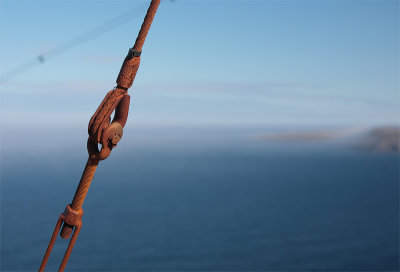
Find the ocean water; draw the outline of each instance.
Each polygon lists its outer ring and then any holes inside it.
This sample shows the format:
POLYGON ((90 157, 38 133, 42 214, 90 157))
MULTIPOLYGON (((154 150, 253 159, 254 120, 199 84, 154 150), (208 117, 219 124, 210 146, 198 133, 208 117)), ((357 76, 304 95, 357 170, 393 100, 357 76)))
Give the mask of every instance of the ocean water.
MULTIPOLYGON (((111 157, 100 164, 84 204, 83 227, 67 267, 71 271, 318 271, 399 271, 399 156, 395 154, 379 154, 332 146, 304 146, 297 148, 298 144, 237 144, 233 141, 226 145, 185 146, 179 148, 175 145, 145 146, 127 146, 114 151, 111 157)), ((3 152, 1 163, 1 271, 37 271, 58 216, 71 200, 86 160, 84 151, 77 152, 53 153, 48 151, 40 153, 3 152)), ((66 240, 58 239, 47 267, 48 271, 57 270, 67 244, 66 240)))

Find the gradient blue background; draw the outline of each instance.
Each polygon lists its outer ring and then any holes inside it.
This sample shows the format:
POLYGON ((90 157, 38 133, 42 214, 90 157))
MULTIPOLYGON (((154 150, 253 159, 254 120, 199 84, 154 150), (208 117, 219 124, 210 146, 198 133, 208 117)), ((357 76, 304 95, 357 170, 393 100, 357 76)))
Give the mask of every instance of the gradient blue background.
MULTIPOLYGON (((398 123, 399 25, 399 1, 163 1, 143 51, 139 74, 132 89, 134 108, 128 126, 134 125, 241 124, 247 125, 296 124, 369 126, 383 124, 398 123)), ((84 124, 97 105, 105 91, 111 89, 128 48, 133 44, 142 20, 140 14, 136 19, 118 27, 67 52, 1 85, 3 126, 27 125, 28 116, 35 120, 35 126, 44 124, 54 126, 84 124)), ((132 7, 139 6, 144 14, 143 1, 3 1, 1 3, 1 73, 6 71, 100 24, 132 7)))

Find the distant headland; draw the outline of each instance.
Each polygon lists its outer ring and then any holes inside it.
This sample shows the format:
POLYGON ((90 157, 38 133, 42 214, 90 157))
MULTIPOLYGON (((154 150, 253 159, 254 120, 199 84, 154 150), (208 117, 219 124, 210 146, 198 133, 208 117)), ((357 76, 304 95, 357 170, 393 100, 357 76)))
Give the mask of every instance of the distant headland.
POLYGON ((390 153, 395 152, 400 153, 400 126, 383 126, 385 127, 368 128, 370 129, 362 128, 349 128, 325 130, 310 130, 294 131, 279 133, 270 133, 257 135, 258 140, 259 139, 270 141, 291 142, 322 142, 337 141, 349 144, 357 149, 369 151, 390 153))
POLYGON ((385 152, 396 152, 400 153, 400 127, 396 127, 382 127, 373 129, 367 132, 365 136, 361 140, 358 146, 360 148, 372 151, 385 152))

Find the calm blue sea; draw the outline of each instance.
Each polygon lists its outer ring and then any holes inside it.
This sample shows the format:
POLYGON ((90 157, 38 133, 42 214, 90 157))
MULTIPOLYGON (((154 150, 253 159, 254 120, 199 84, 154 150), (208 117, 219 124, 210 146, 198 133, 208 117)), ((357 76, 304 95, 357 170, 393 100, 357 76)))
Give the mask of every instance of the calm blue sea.
MULTIPOLYGON (((152 146, 128 146, 115 150, 109 159, 101 163, 84 204, 83 227, 66 270, 85 271, 346 271, 399 271, 399 156, 395 154, 380 154, 329 145, 297 147, 302 144, 237 144, 233 141, 228 144, 205 145, 201 147, 168 145, 152 146)), ((86 160, 84 150, 77 152, 3 152, 1 165, 1 271, 32 271, 37 270, 59 214, 71 200, 86 160)), ((48 271, 57 269, 67 244, 64 240, 58 239, 48 265, 48 271)))

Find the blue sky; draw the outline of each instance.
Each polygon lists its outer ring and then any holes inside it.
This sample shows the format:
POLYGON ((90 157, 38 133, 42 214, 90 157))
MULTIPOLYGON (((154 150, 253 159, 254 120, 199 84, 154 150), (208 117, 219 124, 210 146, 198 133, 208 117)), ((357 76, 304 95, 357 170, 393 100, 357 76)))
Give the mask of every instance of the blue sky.
MULTIPOLYGON (((265 126, 320 125, 370 126, 399 123, 399 1, 169 1, 163 0, 143 49, 141 66, 130 93, 133 97, 128 126, 193 125, 265 126)), ((1 0, 1 46, 0 51, 1 73, 86 31, 131 8, 140 7, 141 15, 135 19, 64 53, 1 85, 2 127, 29 126, 45 126, 64 127, 85 125, 108 90, 114 87, 117 74, 128 49, 133 44, 144 16, 144 1, 11 1, 1 0)))

